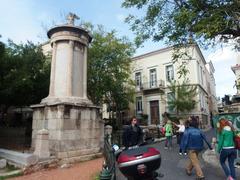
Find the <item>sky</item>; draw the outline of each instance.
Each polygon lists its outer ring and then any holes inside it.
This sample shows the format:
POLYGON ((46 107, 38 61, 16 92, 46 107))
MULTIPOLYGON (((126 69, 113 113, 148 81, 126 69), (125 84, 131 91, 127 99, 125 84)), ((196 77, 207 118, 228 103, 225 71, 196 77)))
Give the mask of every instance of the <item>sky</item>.
MULTIPOLYGON (((37 43, 42 43, 47 41, 46 33, 48 29, 57 24, 61 24, 65 22, 65 16, 70 12, 77 14, 81 20, 89 22, 95 25, 100 24, 104 26, 107 32, 108 31, 115 29, 119 37, 126 36, 132 41, 134 38, 134 34, 132 33, 128 24, 124 23, 124 19, 128 14, 137 11, 121 8, 122 0, 40 0, 0 0, 1 4, 0 9, 0 34, 1 36, 0 41, 7 42, 7 39, 11 39, 16 43, 24 43, 28 40, 37 43)), ((236 88, 234 86, 235 76, 230 67, 236 65, 237 54, 229 47, 224 48, 217 48, 205 50, 202 49, 203 54, 207 62, 211 60, 213 63, 215 70, 216 92, 218 97, 222 97, 226 94, 230 94, 232 95, 236 93, 236 88)), ((139 55, 165 47, 166 47, 163 42, 154 43, 148 40, 142 47, 137 50, 135 55, 139 55)))

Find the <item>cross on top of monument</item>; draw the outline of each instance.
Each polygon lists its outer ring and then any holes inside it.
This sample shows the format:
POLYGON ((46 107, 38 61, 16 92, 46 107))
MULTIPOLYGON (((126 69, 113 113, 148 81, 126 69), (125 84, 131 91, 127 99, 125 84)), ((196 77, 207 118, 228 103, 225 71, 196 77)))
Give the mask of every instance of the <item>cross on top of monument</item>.
POLYGON ((79 17, 75 14, 70 12, 67 17, 68 24, 70 25, 74 25, 74 23, 75 19, 79 19, 79 17))

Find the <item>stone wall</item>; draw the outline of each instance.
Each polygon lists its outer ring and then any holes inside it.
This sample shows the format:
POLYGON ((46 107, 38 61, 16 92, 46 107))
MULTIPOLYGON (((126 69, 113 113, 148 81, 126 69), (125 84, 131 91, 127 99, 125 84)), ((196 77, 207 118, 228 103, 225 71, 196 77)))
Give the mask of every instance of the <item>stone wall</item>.
POLYGON ((100 117, 99 113, 99 109, 94 106, 86 106, 66 104, 55 104, 57 105, 46 106, 42 106, 34 107, 33 120, 32 146, 34 149, 36 137, 38 130, 45 129, 49 129, 49 141, 50 153, 60 158, 67 158, 77 156, 92 154, 100 152, 103 141, 103 123, 100 117))

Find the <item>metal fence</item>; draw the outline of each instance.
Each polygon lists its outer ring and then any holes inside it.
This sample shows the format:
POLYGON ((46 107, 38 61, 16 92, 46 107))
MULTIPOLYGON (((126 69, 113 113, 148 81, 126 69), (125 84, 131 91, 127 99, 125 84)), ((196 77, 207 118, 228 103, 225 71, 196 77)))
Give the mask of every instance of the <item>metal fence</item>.
POLYGON ((106 135, 104 141, 104 148, 103 155, 104 153, 105 162, 104 162, 102 171, 100 175, 100 180, 116 180, 116 171, 115 162, 116 160, 113 149, 112 148, 111 139, 111 135, 106 135))
POLYGON ((29 150, 31 145, 31 132, 28 132, 28 129, 25 127, 14 127, 0 126, 0 148, 2 148, 14 150, 23 152, 29 150))
POLYGON ((115 131, 111 134, 109 134, 105 135, 104 142, 104 148, 103 153, 105 160, 102 171, 100 175, 100 179, 103 180, 116 180, 116 159, 112 146, 114 145, 112 144, 117 144, 120 148, 122 145, 122 135, 123 131, 121 130, 117 131, 115 131))

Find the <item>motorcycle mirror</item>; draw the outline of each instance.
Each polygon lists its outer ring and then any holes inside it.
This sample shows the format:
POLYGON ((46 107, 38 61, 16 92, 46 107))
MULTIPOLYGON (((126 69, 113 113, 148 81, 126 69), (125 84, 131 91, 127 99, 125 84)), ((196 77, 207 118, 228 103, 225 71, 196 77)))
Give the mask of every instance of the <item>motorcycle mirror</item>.
POLYGON ((115 152, 119 150, 119 146, 115 144, 112 146, 112 147, 115 152))

